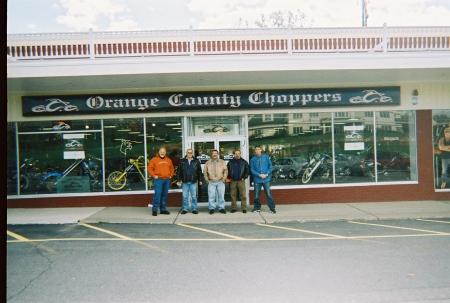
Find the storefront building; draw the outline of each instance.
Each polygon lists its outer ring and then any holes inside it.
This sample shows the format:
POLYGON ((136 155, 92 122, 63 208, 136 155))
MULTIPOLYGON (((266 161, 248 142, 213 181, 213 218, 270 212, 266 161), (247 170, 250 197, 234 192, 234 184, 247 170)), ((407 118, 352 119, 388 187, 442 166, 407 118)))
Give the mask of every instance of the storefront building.
MULTIPOLYGON (((248 161, 253 155, 253 148, 258 144, 273 162, 272 191, 277 204, 450 200, 450 182, 444 183, 442 172, 449 169, 438 144, 450 122, 450 27, 385 28, 213 30, 77 33, 8 36, 7 207, 146 206, 152 200, 153 184, 146 171, 146 164, 163 145, 175 165, 187 148, 193 148, 198 158, 205 164, 214 148, 226 162, 237 148, 248 161)), ((181 192, 173 179, 168 206, 181 206, 181 192)), ((200 202, 207 202, 206 184, 199 188, 200 202)), ((247 196, 253 200, 253 179, 249 178, 247 196)))

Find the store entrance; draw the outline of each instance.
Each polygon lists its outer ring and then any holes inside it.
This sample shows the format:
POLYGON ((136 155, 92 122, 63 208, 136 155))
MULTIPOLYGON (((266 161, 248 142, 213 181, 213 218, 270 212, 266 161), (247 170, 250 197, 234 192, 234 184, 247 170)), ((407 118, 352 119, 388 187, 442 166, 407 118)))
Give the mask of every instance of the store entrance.
MULTIPOLYGON (((241 150, 241 155, 244 159, 248 159, 247 152, 244 148, 244 140, 239 138, 237 139, 225 138, 217 139, 212 139, 208 138, 207 140, 190 140, 187 146, 191 146, 193 148, 195 156, 199 159, 202 165, 202 172, 205 163, 210 159, 212 151, 217 149, 219 152, 219 157, 227 163, 231 159, 233 159, 235 150, 241 150)), ((199 186, 198 195, 198 202, 208 202, 208 187, 205 181, 202 185, 203 186, 199 186)), ((229 185, 227 182, 225 193, 225 201, 230 203, 230 190, 229 185)))

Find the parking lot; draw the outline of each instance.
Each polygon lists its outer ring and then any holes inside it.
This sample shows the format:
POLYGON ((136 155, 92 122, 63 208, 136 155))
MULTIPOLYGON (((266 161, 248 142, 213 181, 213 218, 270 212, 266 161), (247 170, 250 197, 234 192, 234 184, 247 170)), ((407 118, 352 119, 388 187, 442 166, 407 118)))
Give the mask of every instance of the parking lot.
POLYGON ((450 302, 450 218, 429 219, 356 220, 325 222, 297 222, 225 224, 124 224, 100 223, 7 225, 7 302, 268 302, 450 302))

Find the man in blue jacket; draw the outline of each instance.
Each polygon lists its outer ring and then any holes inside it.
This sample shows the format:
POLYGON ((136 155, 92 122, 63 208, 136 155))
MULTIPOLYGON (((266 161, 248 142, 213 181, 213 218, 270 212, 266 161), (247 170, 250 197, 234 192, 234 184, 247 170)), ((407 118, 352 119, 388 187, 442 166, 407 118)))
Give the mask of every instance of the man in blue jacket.
POLYGON ((269 208, 271 213, 276 214, 274 200, 273 200, 270 188, 270 184, 272 169, 272 164, 269 157, 262 153, 261 147, 257 145, 254 150, 256 155, 251 159, 250 166, 251 172, 253 176, 255 197, 254 203, 254 207, 252 212, 260 212, 261 207, 261 203, 260 198, 261 189, 263 186, 267 199, 267 204, 269 208))

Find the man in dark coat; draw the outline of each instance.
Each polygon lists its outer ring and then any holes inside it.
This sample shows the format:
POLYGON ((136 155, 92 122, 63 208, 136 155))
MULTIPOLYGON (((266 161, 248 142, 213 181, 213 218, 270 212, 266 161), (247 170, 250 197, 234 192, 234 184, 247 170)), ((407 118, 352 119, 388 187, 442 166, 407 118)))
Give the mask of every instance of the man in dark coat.
POLYGON ((246 197, 247 195, 246 184, 246 180, 249 175, 249 165, 247 161, 242 158, 239 149, 234 152, 234 159, 230 160, 227 165, 228 171, 228 178, 230 181, 231 210, 231 214, 237 211, 237 202, 236 204, 237 197, 237 193, 239 190, 239 195, 241 202, 241 208, 243 213, 247 213, 247 201, 246 197))

